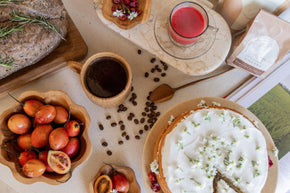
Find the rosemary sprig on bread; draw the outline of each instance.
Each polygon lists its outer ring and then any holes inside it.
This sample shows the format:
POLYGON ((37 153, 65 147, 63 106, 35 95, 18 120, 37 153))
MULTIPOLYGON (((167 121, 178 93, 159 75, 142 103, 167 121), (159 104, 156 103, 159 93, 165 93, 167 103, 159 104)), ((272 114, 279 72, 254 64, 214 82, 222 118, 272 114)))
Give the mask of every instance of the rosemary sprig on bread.
POLYGON ((6 67, 12 68, 12 67, 14 63, 14 59, 5 59, 1 57, 0 58, 0 65, 6 67))
POLYGON ((19 2, 22 2, 24 0, 0 0, 0 6, 4 6, 8 4, 19 2))
POLYGON ((44 26, 58 34, 61 38, 61 39, 65 40, 65 38, 61 35, 56 27, 45 19, 44 17, 33 18, 28 16, 19 14, 15 12, 13 12, 11 13, 12 19, 11 17, 10 21, 15 22, 19 22, 20 25, 24 25, 28 23, 33 23, 41 25, 45 25, 44 26))
POLYGON ((18 26, 8 27, 7 26, 5 27, 1 27, 0 25, 0 38, 5 37, 10 34, 17 31, 22 31, 23 27, 22 25, 18 26))

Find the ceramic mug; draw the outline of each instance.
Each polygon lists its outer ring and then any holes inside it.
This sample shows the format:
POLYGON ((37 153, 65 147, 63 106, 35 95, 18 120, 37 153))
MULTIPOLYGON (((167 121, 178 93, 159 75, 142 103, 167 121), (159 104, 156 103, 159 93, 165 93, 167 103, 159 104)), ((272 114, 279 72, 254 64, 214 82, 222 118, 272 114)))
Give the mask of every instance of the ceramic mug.
POLYGON ((116 107, 124 102, 130 93, 131 88, 132 84, 132 72, 130 66, 124 58, 114 53, 110 52, 101 52, 95 54, 90 57, 82 64, 78 62, 72 61, 68 61, 67 64, 72 70, 80 74, 80 79, 82 87, 89 99, 94 103, 105 108, 109 108, 116 107))

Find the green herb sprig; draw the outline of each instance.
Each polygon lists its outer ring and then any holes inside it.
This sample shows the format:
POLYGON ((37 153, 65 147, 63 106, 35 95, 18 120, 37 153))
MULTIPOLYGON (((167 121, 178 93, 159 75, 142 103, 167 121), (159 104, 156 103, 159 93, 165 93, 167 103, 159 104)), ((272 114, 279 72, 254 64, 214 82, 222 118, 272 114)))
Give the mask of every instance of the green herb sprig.
POLYGON ((12 68, 12 67, 14 63, 14 59, 5 59, 1 57, 0 58, 0 65, 6 67, 12 68))
POLYGON ((65 38, 61 35, 56 27, 45 19, 44 17, 34 18, 28 17, 30 16, 22 15, 18 14, 14 12, 11 13, 12 17, 10 20, 10 21, 15 22, 21 22, 18 24, 23 25, 29 23, 33 23, 46 26, 48 28, 58 34, 61 38, 61 39, 65 40, 65 38))
POLYGON ((0 38, 5 37, 10 34, 17 31, 22 31, 23 29, 23 25, 19 25, 21 26, 6 27, 8 26, 4 27, 1 27, 0 25, 0 38))
POLYGON ((0 6, 6 6, 6 5, 18 2, 22 2, 24 0, 0 0, 0 6))

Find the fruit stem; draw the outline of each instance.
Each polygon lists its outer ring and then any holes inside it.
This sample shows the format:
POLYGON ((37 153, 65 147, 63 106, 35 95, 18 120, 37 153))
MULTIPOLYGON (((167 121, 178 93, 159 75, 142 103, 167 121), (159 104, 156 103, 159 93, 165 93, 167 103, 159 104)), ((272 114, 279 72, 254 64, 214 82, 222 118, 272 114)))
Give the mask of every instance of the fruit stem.
POLYGON ((69 178, 64 181, 59 180, 55 180, 60 183, 64 183, 68 181, 72 176, 72 171, 70 169, 68 173, 70 174, 69 178))
POLYGON ((111 176, 114 176, 117 172, 114 167, 110 164, 103 162, 104 164, 110 166, 112 170, 113 171, 108 173, 111 173, 111 176))
POLYGON ((4 148, 1 144, 0 146, 1 148, 5 150, 5 151, 14 155, 18 157, 21 155, 19 154, 18 154, 10 150, 5 147, 4 148))
POLYGON ((23 107, 24 103, 20 101, 8 92, 8 95, 13 98, 13 99, 19 103, 20 103, 23 107))

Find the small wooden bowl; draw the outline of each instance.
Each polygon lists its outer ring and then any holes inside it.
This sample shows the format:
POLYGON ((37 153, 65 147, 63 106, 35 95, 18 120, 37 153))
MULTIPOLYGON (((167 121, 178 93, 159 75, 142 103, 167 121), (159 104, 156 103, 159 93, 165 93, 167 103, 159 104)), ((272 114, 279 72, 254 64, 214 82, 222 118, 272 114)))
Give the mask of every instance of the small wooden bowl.
POLYGON ((102 175, 106 174, 107 175, 112 171, 112 167, 118 172, 119 172, 125 175, 129 182, 129 189, 128 193, 141 193, 141 190, 139 185, 136 179, 135 173, 134 172, 131 168, 122 166, 117 166, 113 164, 109 164, 111 165, 105 165, 101 167, 96 175, 91 181, 89 184, 89 189, 90 193, 96 193, 94 189, 94 186, 97 179, 99 177, 102 175))
POLYGON ((120 20, 120 19, 113 15, 112 7, 114 3, 113 2, 112 0, 103 0, 103 5, 102 12, 104 17, 108 20, 116 24, 119 28, 127 30, 132 28, 139 24, 143 23, 147 21, 150 15, 151 11, 151 0, 140 0, 139 3, 139 9, 142 10, 142 13, 138 16, 132 20, 128 20, 128 19, 124 21, 120 20))
MULTIPOLYGON (((78 155, 72 159, 71 172, 79 165, 88 159, 92 151, 92 146, 89 138, 88 133, 90 126, 90 118, 85 108, 74 103, 67 94, 61 91, 57 91, 55 90, 42 93, 35 91, 27 91, 21 94, 18 100, 22 102, 29 99, 37 99, 47 104, 60 105, 70 110, 71 118, 75 119, 82 123, 83 123, 82 128, 79 139, 80 139, 80 149, 78 155)), ((61 175, 62 174, 51 173, 45 172, 41 177, 35 178, 29 178, 25 176, 21 170, 21 166, 18 161, 16 156, 12 155, 1 148, 0 163, 10 168, 15 179, 22 183, 27 184, 32 184, 36 182, 44 182, 52 185, 56 185, 60 184, 70 178, 70 174, 69 173, 61 175)), ((8 129, 7 125, 7 121, 12 114, 17 113, 23 113, 23 109, 21 104, 18 103, 1 114, 0 119, 0 139, 1 145, 14 152, 20 153, 21 151, 17 144, 16 139, 18 135, 14 134, 8 129)))

